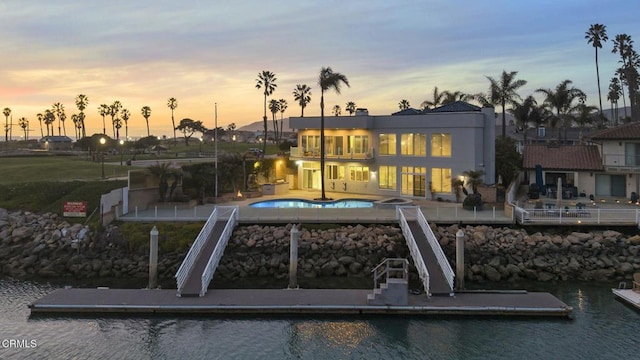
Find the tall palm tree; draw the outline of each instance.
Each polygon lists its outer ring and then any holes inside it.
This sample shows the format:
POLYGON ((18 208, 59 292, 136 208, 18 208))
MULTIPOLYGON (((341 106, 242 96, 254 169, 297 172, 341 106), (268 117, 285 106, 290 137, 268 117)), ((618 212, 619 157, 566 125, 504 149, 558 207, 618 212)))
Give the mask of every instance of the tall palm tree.
POLYGON ((77 107, 80 112, 79 117, 79 119, 81 123, 81 137, 86 137, 86 130, 84 121, 85 117, 84 115, 84 111, 88 105, 89 101, 89 99, 86 95, 82 94, 79 94, 75 99, 75 103, 77 107))
POLYGON ((110 109, 109 105, 105 104, 101 104, 98 109, 99 111, 99 115, 102 116, 103 124, 103 134, 107 135, 106 134, 106 129, 105 118, 108 113, 109 115, 110 109))
POLYGON ((585 34, 585 38, 590 45, 591 43, 595 50, 595 59, 597 79, 597 83, 598 87, 600 113, 602 117, 602 111, 601 90, 599 74, 598 51, 599 48, 602 48, 602 43, 606 42, 608 39, 606 32, 606 26, 601 24, 596 24, 591 25, 589 29, 585 34))
POLYGON ((79 134, 81 129, 80 120, 80 116, 76 114, 72 114, 71 117, 72 122, 74 126, 74 133, 76 138, 76 142, 79 138, 79 134))
POLYGON ((341 107, 338 105, 334 105, 333 109, 332 110, 333 115, 336 116, 340 116, 341 114, 341 107))
POLYGON ((553 127, 558 127, 558 139, 560 139, 560 123, 564 127, 570 126, 570 113, 577 109, 573 104, 574 100, 582 98, 587 96, 579 88, 571 87, 572 81, 567 79, 557 85, 555 89, 537 89, 536 92, 543 93, 545 97, 544 103, 551 109, 556 111, 556 116, 550 120, 553 127))
POLYGON ((353 102, 351 101, 346 103, 345 109, 352 117, 355 112, 356 110, 356 104, 353 102))
POLYGON ((282 140, 283 128, 283 116, 288 106, 287 100, 283 99, 279 99, 279 109, 281 117, 280 120, 280 127, 279 134, 278 143, 282 140))
MULTIPOLYGON (((64 113, 64 105, 59 102, 52 104, 52 110, 54 114, 58 117, 58 135, 61 136, 62 134, 61 130, 62 116, 64 113)), ((65 131, 65 137, 66 135, 66 129, 65 131)), ((66 119, 66 114, 65 117, 66 119)))
POLYGON ((526 85, 527 81, 522 79, 516 80, 515 78, 518 72, 514 71, 507 73, 504 69, 499 81, 489 76, 485 76, 490 82, 489 96, 485 98, 491 101, 491 105, 500 105, 502 108, 502 136, 506 137, 506 105, 513 105, 516 101, 522 98, 517 94, 517 90, 523 86, 526 85))
POLYGON ((112 125, 114 137, 119 138, 117 137, 116 136, 116 119, 119 113, 122 108, 122 105, 120 101, 116 100, 109 106, 109 110, 108 114, 111 116, 112 121, 112 125))
POLYGON ((21 117, 18 121, 18 125, 23 129, 25 142, 28 141, 28 128, 29 124, 28 120, 24 117, 21 117))
POLYGON ((303 85, 298 84, 293 92, 294 100, 297 101, 301 108, 301 117, 304 117, 304 110, 307 105, 311 100, 311 88, 305 84, 301 84, 303 85))
POLYGON ((405 110, 410 108, 410 104, 408 100, 404 99, 402 99, 398 104, 400 111, 405 110))
POLYGON ((127 109, 123 109, 121 112, 121 117, 124 122, 125 128, 125 138, 128 142, 129 137, 128 136, 128 121, 130 117, 130 111, 127 109))
POLYGON ((435 85, 432 96, 432 100, 426 100, 421 103, 421 108, 424 109, 433 108, 442 105, 442 100, 444 96, 444 93, 439 92, 437 85, 436 87, 435 85))
POLYGON ((176 132, 176 127, 174 117, 174 110, 178 107, 178 103, 176 99, 172 97, 168 99, 167 105, 171 110, 171 116, 172 124, 174 139, 174 147, 177 143, 176 132))
POLYGON ((267 124, 267 97, 273 93, 277 87, 275 74, 270 71, 263 71, 260 73, 258 73, 258 78, 256 79, 256 83, 255 87, 258 89, 263 89, 264 99, 264 114, 263 119, 264 131, 263 154, 266 154, 267 124))
POLYGON ((148 106, 143 106, 141 109, 141 113, 144 118, 145 118, 147 130, 147 136, 150 136, 149 123, 149 121, 148 120, 151 114, 151 108, 148 106))
POLYGON ((119 139, 119 131, 122 126, 122 121, 120 118, 116 117, 114 120, 114 126, 116 130, 116 139, 119 139))
POLYGON ((320 104, 321 112, 320 135, 320 160, 321 162, 320 166, 321 176, 321 200, 326 200, 325 185, 325 132, 324 125, 325 121, 324 110, 324 93, 330 89, 334 89, 337 94, 340 94, 341 83, 349 87, 350 86, 346 76, 340 73, 335 72, 329 67, 323 67, 320 71, 318 83, 321 89, 321 99, 320 104))
POLYGON ((619 80, 617 77, 613 77, 610 81, 609 87, 609 91, 607 96, 607 100, 609 100, 611 104, 612 110, 612 116, 614 127, 617 123, 619 118, 618 109, 618 101, 622 93, 622 88, 619 80))
POLYGON ((38 121, 39 121, 41 133, 41 138, 45 136, 44 135, 42 127, 43 117, 44 117, 42 113, 38 113, 37 116, 38 121))
POLYGON ((615 74, 620 82, 621 97, 623 101, 624 115, 625 119, 627 116, 626 101, 625 97, 624 88, 625 85, 629 86, 628 85, 625 80, 624 69, 622 68, 617 68, 615 74))
POLYGON ((7 107, 3 109, 3 113, 5 116, 5 142, 9 141, 9 128, 10 128, 8 119, 11 114, 11 109, 7 107))
MULTIPOLYGON (((272 114, 272 118, 274 131, 274 142, 275 144, 277 137, 278 139, 278 126, 277 122, 276 115, 279 111, 279 104, 278 100, 272 99, 271 99, 269 103, 269 109, 272 114)), ((265 143, 266 141, 266 136, 265 138, 265 143)))
POLYGON ((631 112, 631 117, 633 121, 640 121, 640 109, 636 109, 637 101, 636 103, 637 83, 637 70, 633 65, 632 59, 636 54, 633 48, 633 41, 629 35, 625 34, 617 34, 613 40, 614 46, 611 53, 616 53, 620 55, 622 64, 622 72, 624 75, 624 80, 627 85, 630 102, 631 112))
POLYGON ((54 135, 54 131, 53 124, 55 121, 55 115, 51 110, 47 109, 44 113, 44 121, 47 127, 47 136, 51 135, 52 136, 54 135), (51 131, 49 131, 49 128, 51 128, 51 131))

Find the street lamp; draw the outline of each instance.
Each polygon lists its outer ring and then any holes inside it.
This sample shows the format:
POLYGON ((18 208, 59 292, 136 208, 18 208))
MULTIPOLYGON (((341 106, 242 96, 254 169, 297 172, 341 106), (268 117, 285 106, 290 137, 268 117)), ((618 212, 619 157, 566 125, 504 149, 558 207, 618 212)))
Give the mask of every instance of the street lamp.
POLYGON ((120 162, 120 166, 124 165, 123 164, 123 152, 124 140, 121 139, 119 140, 120 148, 121 157, 120 162))
POLYGON ((104 162, 105 155, 104 154, 104 148, 103 148, 106 142, 106 139, 103 137, 101 137, 99 141, 101 146, 101 161, 102 179, 106 178, 105 177, 104 162))

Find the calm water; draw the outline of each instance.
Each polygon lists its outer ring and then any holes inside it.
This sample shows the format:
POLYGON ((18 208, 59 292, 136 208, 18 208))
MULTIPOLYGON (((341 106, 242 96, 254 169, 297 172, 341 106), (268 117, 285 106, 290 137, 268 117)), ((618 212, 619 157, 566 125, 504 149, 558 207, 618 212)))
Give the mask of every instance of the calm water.
POLYGON ((250 204, 250 207, 259 208, 369 208, 373 207, 373 202, 368 200, 362 200, 348 199, 326 202, 320 202, 297 199, 280 199, 278 200, 274 200, 262 201, 250 204))
POLYGON ((0 279, 0 345, 11 339, 25 340, 29 345, 35 341, 36 347, 18 349, 0 347, 0 359, 86 359, 90 358, 101 359, 630 359, 638 357, 640 326, 640 314, 615 300, 608 289, 612 284, 560 284, 546 288, 575 309, 575 320, 469 318, 324 317, 314 318, 293 317, 255 318, 113 317, 109 318, 41 317, 30 318, 27 304, 56 288, 49 284, 0 279))

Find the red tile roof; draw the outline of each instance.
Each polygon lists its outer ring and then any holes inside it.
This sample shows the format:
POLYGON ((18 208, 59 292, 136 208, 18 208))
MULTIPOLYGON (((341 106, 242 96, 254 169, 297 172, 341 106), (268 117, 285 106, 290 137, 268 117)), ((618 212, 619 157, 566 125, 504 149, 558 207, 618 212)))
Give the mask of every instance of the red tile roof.
POLYGON ((536 165, 541 165, 544 170, 573 170, 604 171, 602 160, 597 146, 593 145, 568 145, 552 147, 541 144, 529 144, 524 147, 523 164, 523 168, 528 169, 534 169, 536 165))
POLYGON ((640 123, 636 122, 621 125, 613 128, 605 129, 593 132, 586 135, 586 137, 595 140, 613 140, 632 139, 636 140, 640 139, 640 123))

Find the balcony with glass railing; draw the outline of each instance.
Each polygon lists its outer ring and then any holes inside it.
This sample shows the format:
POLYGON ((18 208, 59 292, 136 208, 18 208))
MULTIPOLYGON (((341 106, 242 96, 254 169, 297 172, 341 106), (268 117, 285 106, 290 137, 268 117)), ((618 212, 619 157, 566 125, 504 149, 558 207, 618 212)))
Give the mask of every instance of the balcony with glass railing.
MULTIPOLYGON (((345 161, 358 160, 362 161, 373 160, 374 158, 374 149, 370 148, 366 153, 357 153, 335 154, 325 154, 324 158, 327 160, 338 161, 344 160, 345 161)), ((299 147, 290 147, 290 160, 320 160, 320 149, 303 149, 299 147)))
POLYGON ((604 154, 604 161, 605 171, 625 172, 630 173, 640 173, 640 155, 607 154, 604 154))

